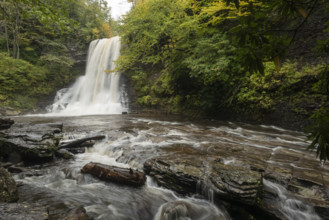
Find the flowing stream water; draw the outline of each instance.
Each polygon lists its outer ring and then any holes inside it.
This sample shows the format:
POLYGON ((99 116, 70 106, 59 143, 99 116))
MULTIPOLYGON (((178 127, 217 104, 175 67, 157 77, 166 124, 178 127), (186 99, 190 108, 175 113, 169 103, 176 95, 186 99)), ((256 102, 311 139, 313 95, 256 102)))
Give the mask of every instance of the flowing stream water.
MULTIPOLYGON (((224 164, 236 164, 260 166, 264 171, 269 164, 303 170, 313 170, 322 173, 328 173, 328 166, 323 166, 314 159, 314 155, 304 151, 308 144, 303 133, 286 130, 272 126, 257 126, 225 122, 203 121, 192 121, 172 116, 165 116, 120 114, 129 110, 127 104, 125 92, 120 84, 120 73, 113 72, 115 65, 114 61, 118 58, 120 50, 120 40, 118 36, 113 38, 94 41, 90 44, 86 73, 70 88, 59 91, 53 105, 49 107, 50 114, 36 116, 16 117, 14 122, 20 126, 28 126, 32 124, 61 122, 64 126, 63 140, 70 140, 95 134, 106 134, 106 139, 98 142, 92 147, 86 149, 84 153, 77 154, 73 160, 56 160, 51 163, 32 166, 33 173, 25 172, 15 175, 15 179, 24 184, 19 188, 21 201, 36 202, 46 205, 49 209, 50 219, 59 219, 65 216, 68 210, 78 205, 82 205, 95 219, 171 220, 176 219, 215 219, 222 220, 237 219, 222 206, 214 205, 212 192, 203 187, 195 189, 196 195, 190 197, 180 196, 169 190, 157 186, 151 177, 147 177, 147 184, 143 187, 136 188, 105 182, 88 175, 83 174, 79 171, 84 165, 92 161, 112 165, 142 170, 145 161, 156 156, 176 158, 186 155, 202 161, 213 160, 220 155, 224 164), (176 210, 172 213, 167 213, 165 207, 169 207, 176 210), (282 158, 283 154, 290 156, 282 158)), ((283 186, 264 180, 264 185, 272 190, 277 196, 276 204, 286 219, 315 220, 321 219, 315 214, 312 206, 302 205, 300 201, 290 196, 283 186)))
MULTIPOLYGON (((105 134, 107 138, 97 143, 83 153, 77 154, 73 160, 55 160, 54 162, 31 167, 38 174, 22 173, 15 176, 16 181, 25 183, 19 188, 21 201, 36 202, 46 205, 50 212, 50 219, 59 219, 65 215, 69 209, 80 204, 96 219, 138 219, 143 220, 150 219, 179 219, 172 216, 166 216, 162 209, 164 205, 168 204, 177 208, 177 213, 181 216, 189 216, 181 219, 241 219, 230 216, 225 208, 215 206, 212 202, 211 191, 195 189, 201 195, 189 197, 180 196, 169 190, 157 186, 151 177, 147 177, 147 183, 144 187, 136 188, 105 182, 86 174, 82 174, 80 170, 83 166, 91 161, 122 167, 129 167, 142 170, 144 161, 155 156, 178 157, 188 155, 200 159, 206 160, 220 155, 224 159, 226 164, 242 163, 244 159, 251 159, 257 154, 272 154, 273 156, 266 160, 270 164, 285 165, 305 170, 310 169, 308 164, 298 161, 283 160, 277 161, 275 156, 278 151, 290 151, 298 154, 302 154, 311 161, 315 161, 314 156, 304 151, 306 144, 304 134, 272 127, 237 124, 227 122, 195 121, 188 121, 180 118, 164 116, 120 115, 100 115, 96 116, 56 117, 15 117, 15 123, 24 125, 46 123, 62 122, 64 126, 64 141, 95 134, 105 134), (243 148, 245 152, 234 154, 227 152, 227 146, 237 149, 243 148)), ((279 196, 276 201, 280 206, 287 219, 314 220, 320 219, 314 212, 311 206, 303 206, 286 192, 283 186, 264 180, 264 185, 271 188, 279 196)), ((313 164, 315 172, 328 172, 328 167, 321 167, 313 164)))

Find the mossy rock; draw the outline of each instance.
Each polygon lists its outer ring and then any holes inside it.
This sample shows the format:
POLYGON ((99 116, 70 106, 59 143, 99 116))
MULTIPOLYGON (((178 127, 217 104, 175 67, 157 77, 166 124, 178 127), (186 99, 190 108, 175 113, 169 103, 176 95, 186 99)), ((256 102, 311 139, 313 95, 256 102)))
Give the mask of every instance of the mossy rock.
POLYGON ((0 203, 3 202, 16 202, 18 199, 18 193, 16 185, 16 183, 8 171, 2 167, 0 167, 0 203))

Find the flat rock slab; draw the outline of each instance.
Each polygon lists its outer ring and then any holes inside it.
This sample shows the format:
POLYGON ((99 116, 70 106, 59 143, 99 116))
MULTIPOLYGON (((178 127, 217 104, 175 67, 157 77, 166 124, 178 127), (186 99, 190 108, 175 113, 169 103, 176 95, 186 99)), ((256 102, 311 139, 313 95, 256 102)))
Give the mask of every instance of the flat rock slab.
POLYGON ((136 186, 140 186, 144 185, 146 181, 146 177, 144 173, 134 170, 127 168, 123 168, 97 163, 89 162, 91 163, 86 164, 81 170, 82 173, 87 173, 99 178, 99 179, 126 185, 136 186))
POLYGON ((8 161, 16 163, 16 162, 25 161, 33 162, 39 160, 47 160, 52 159, 57 148, 59 141, 62 137, 61 134, 63 125, 59 123, 51 123, 47 124, 35 124, 27 125, 15 124, 11 128, 0 133, 0 155, 8 160, 8 161))
POLYGON ((7 220, 47 220, 48 218, 48 213, 47 208, 38 204, 18 203, 0 203, 0 219, 7 220))

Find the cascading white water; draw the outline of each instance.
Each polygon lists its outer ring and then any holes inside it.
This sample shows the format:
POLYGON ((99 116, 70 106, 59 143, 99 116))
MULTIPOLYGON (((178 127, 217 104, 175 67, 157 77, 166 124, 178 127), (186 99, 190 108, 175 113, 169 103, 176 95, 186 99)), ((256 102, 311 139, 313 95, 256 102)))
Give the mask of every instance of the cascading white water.
POLYGON ((47 110, 53 115, 86 115, 109 114, 120 114, 123 112, 127 112, 127 108, 120 103, 127 103, 125 95, 121 95, 123 91, 119 89, 120 73, 112 71, 115 69, 115 62, 117 60, 120 54, 120 48, 121 46, 119 37, 114 37, 109 39, 104 39, 92 41, 89 47, 88 58, 85 76, 80 76, 71 88, 58 91, 54 103, 47 110))
POLYGON ((273 190, 278 196, 278 208, 285 218, 289 220, 321 220, 321 219, 315 212, 312 206, 305 204, 301 201, 297 199, 291 198, 288 195, 288 193, 286 189, 282 186, 265 179, 263 179, 263 185, 273 190))

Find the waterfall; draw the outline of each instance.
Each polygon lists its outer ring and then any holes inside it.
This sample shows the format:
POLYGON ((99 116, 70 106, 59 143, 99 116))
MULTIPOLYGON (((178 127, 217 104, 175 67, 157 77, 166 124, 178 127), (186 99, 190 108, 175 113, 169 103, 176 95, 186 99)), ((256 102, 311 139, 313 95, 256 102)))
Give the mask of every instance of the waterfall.
POLYGON ((127 96, 124 89, 120 88, 120 73, 114 71, 115 67, 114 61, 116 61, 120 54, 120 48, 121 46, 119 37, 115 37, 108 39, 95 40, 90 43, 88 53, 88 57, 85 75, 78 78, 72 87, 58 91, 53 104, 46 109, 53 115, 87 115, 110 114, 120 114, 123 112, 127 112, 126 100, 127 96))

